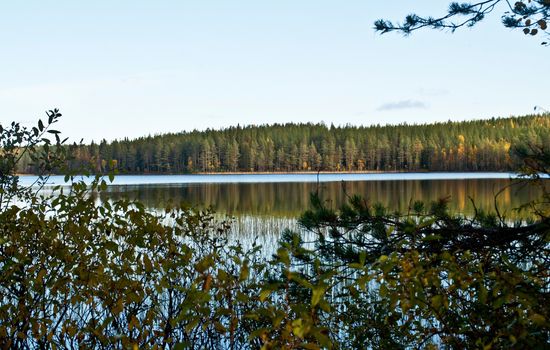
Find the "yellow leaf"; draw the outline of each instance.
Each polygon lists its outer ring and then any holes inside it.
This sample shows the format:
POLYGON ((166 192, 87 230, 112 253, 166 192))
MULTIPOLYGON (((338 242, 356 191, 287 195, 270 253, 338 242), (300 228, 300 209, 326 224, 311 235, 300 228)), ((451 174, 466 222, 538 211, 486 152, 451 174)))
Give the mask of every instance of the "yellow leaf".
POLYGON ((543 326, 545 324, 546 320, 544 316, 540 314, 536 313, 534 314, 533 314, 529 317, 533 322, 534 323, 539 326, 543 326))
POLYGON ((41 269, 38 273, 36 277, 36 283, 41 284, 43 280, 43 279, 47 272, 46 269, 41 269))
POLYGON ((136 316, 134 315, 132 315, 129 322, 128 327, 129 331, 131 331, 135 328, 139 328, 140 324, 140 323, 136 316))
POLYGON ((306 331, 306 327, 304 327, 302 319, 297 319, 292 322, 292 325, 293 333, 300 338, 304 338, 306 331))
POLYGON ((203 284, 203 291, 204 291, 208 292, 210 289, 212 281, 212 275, 210 274, 208 274, 205 279, 205 280, 203 284))
POLYGON ((122 298, 118 300, 116 304, 111 310, 115 315, 117 315, 121 313, 123 311, 124 307, 123 301, 122 298))
POLYGON ((153 266, 151 261, 147 255, 144 255, 143 259, 144 267, 146 272, 149 273, 153 271, 153 266))

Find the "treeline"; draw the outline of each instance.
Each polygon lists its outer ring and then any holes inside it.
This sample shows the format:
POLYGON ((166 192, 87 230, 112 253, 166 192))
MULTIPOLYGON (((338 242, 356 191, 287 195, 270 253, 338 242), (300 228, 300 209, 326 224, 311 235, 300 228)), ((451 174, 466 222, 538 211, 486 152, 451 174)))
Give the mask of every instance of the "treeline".
MULTIPOLYGON (((99 172, 117 169, 119 173, 149 173, 162 174, 212 172, 256 172, 333 171, 508 171, 516 168, 509 151, 517 143, 545 144, 550 132, 550 114, 482 120, 416 125, 399 125, 360 127, 352 126, 337 127, 323 124, 280 124, 260 126, 232 127, 220 130, 193 131, 144 137, 132 140, 127 139, 96 143, 78 147, 73 150, 74 159, 69 162, 69 169, 80 169, 91 165, 94 171, 99 172)), ((28 161, 21 170, 25 172, 34 172, 28 161)))

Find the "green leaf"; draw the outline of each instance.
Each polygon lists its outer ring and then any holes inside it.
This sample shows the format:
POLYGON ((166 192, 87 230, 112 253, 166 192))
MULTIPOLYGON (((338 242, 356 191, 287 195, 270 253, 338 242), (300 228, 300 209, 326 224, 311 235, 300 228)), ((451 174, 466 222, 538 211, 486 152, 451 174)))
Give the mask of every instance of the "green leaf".
POLYGON ((105 249, 109 250, 113 252, 118 252, 118 244, 114 242, 110 241, 109 241, 104 244, 105 249))
POLYGON ((443 296, 441 295, 436 295, 431 298, 431 304, 433 308, 437 310, 438 309, 442 306, 443 302, 443 296))
POLYGON ((239 277, 239 281, 241 281, 241 282, 245 280, 249 277, 249 270, 248 263, 245 263, 241 268, 239 277))
POLYGON ((263 302, 269 297, 272 292, 272 290, 268 289, 263 289, 260 293, 259 298, 261 302, 263 302))
POLYGON ((366 251, 361 251, 359 255, 359 265, 360 263, 363 267, 364 266, 366 261, 367 253, 366 251))
POLYGON ((425 241, 432 241, 441 240, 443 237, 441 235, 433 234, 435 235, 430 235, 423 238, 422 240, 425 241))
POLYGON ((267 333, 267 329, 265 328, 261 328, 256 330, 255 330, 251 332, 248 338, 250 340, 254 340, 254 339, 262 337, 262 335, 266 334, 267 333))
POLYGON ((288 266, 290 263, 290 259, 288 250, 284 248, 279 248, 277 251, 277 256, 279 260, 283 263, 288 266))
POLYGON ((311 305, 314 306, 316 306, 319 302, 323 296, 325 292, 325 287, 321 286, 316 286, 312 291, 311 305))
POLYGON ((176 350, 184 350, 190 348, 191 346, 189 342, 180 342, 175 345, 173 349, 176 350))

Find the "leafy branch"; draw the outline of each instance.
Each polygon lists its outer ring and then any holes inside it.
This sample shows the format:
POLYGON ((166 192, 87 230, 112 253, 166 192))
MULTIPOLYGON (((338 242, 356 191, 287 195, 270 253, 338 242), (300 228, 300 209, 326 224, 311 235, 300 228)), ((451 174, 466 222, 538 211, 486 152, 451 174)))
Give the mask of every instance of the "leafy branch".
MULTIPOLYGON (((469 2, 461 3, 457 2, 453 2, 449 4, 446 14, 438 17, 426 16, 421 16, 417 14, 408 14, 401 23, 394 23, 390 20, 382 19, 377 20, 374 24, 374 29, 378 32, 382 34, 395 31, 408 35, 417 30, 425 28, 438 29, 447 29, 453 32, 458 29, 464 27, 472 27, 484 19, 496 9, 498 5, 504 3, 506 8, 501 17, 502 24, 508 28, 518 28, 523 30, 524 34, 534 36, 540 33, 550 34, 548 30, 548 22, 550 19, 550 0, 527 0, 517 1, 513 4, 508 0, 487 0, 473 3, 469 2)), ((548 45, 548 42, 543 42, 542 45, 548 45)))

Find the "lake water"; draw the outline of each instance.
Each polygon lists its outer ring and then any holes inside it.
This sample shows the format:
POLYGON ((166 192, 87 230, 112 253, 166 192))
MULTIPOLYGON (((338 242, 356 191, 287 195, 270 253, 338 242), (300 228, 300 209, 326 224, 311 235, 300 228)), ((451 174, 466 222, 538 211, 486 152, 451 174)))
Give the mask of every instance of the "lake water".
MULTIPOLYGON (((477 179, 509 179, 517 175, 513 173, 483 172, 463 172, 443 173, 434 172, 430 173, 322 173, 318 174, 314 173, 300 174, 229 174, 195 175, 117 175, 112 185, 158 185, 165 184, 176 185, 180 184, 237 183, 274 183, 297 182, 312 183, 310 182, 373 181, 418 180, 454 180, 477 179)), ((58 176, 49 177, 49 184, 54 185, 64 185, 64 176, 58 176)), ((23 185, 28 185, 33 183, 36 178, 35 176, 21 176, 20 180, 23 185)), ((77 177, 77 179, 82 179, 87 180, 87 178, 77 177)))
MULTIPOLYGON (((380 203, 394 211, 406 212, 411 204, 418 199, 427 202, 449 197, 450 211, 470 215, 475 211, 470 199, 476 203, 477 208, 494 212, 495 195, 503 188, 496 201, 500 211, 511 219, 523 218, 513 209, 540 196, 540 189, 532 186, 511 186, 515 174, 501 173, 392 173, 386 174, 317 174, 221 175, 162 175, 118 176, 101 196, 101 200, 126 198, 139 200, 150 208, 162 208, 171 204, 185 203, 198 208, 212 207, 220 217, 230 216, 234 222, 233 230, 236 237, 248 242, 257 237, 263 245, 272 246, 284 228, 298 229, 296 219, 309 205, 310 193, 317 191, 330 207, 338 208, 350 195, 361 195, 372 203, 380 203)), ((63 176, 50 177, 50 184, 63 184, 63 176)), ((22 184, 31 184, 36 177, 21 176, 22 184)))
MULTIPOLYGON (((140 200, 147 206, 153 208, 161 208, 171 203, 183 203, 202 208, 211 206, 217 213, 238 216, 246 215, 295 218, 309 206, 310 193, 318 191, 328 204, 337 207, 346 201, 346 197, 357 194, 365 197, 372 203, 381 203, 392 210, 406 211, 412 202, 419 200, 427 202, 449 197, 451 211, 467 214, 474 213, 470 198, 474 200, 477 207, 486 210, 494 209, 494 195, 505 187, 496 200, 502 212, 509 212, 539 195, 539 189, 528 186, 509 186, 516 175, 511 173, 378 173, 374 174, 307 174, 177 175, 119 175, 109 186, 102 199, 132 198, 140 200)), ((64 184, 64 176, 53 176, 48 180, 50 185, 64 184)), ((37 177, 31 176, 20 176, 21 185, 31 185, 37 177)))

